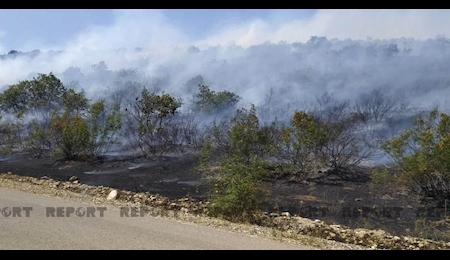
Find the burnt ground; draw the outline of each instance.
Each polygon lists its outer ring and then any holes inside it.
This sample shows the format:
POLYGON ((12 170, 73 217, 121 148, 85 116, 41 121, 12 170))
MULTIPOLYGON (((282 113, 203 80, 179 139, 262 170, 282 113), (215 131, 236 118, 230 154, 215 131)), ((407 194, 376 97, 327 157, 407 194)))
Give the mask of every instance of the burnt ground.
MULTIPOLYGON (((414 197, 401 187, 385 190, 379 187, 374 188, 370 184, 369 169, 363 169, 355 175, 317 173, 306 180, 290 175, 271 180, 265 184, 264 210, 270 213, 281 213, 285 212, 313 219, 320 219, 330 224, 342 224, 354 228, 382 229, 394 235, 412 235, 430 238, 438 238, 437 232, 441 232, 435 227, 425 230, 423 225, 417 225, 425 219, 440 220, 444 213, 441 209, 427 209, 420 205, 414 197)), ((202 200, 206 198, 205 188, 201 185, 201 174, 194 169, 198 164, 198 156, 190 154, 166 156, 156 159, 147 159, 132 157, 105 157, 104 160, 93 163, 74 161, 57 160, 50 158, 32 158, 23 153, 14 155, 0 156, 0 173, 12 172, 17 175, 37 177, 47 176, 55 180, 67 181, 71 176, 76 176, 80 183, 97 186, 102 186, 137 192, 147 192, 164 196, 174 199, 181 198, 188 196, 195 199, 202 200)))

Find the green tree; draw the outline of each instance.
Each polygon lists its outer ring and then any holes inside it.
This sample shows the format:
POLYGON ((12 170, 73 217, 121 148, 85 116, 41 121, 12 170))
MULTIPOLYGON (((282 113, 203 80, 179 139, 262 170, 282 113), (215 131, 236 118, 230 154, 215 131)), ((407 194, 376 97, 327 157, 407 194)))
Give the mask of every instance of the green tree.
POLYGON ((174 146, 174 141, 170 136, 170 121, 177 112, 178 108, 181 107, 182 100, 174 97, 167 93, 163 93, 159 95, 144 88, 134 102, 130 103, 127 109, 127 134, 133 138, 134 138, 134 145, 138 147, 144 156, 160 155, 169 151, 174 146))
POLYGON ((88 121, 90 137, 88 149, 88 156, 92 157, 96 157, 102 153, 107 152, 111 145, 117 141, 116 133, 121 129, 122 125, 122 115, 120 111, 120 105, 117 103, 113 103, 110 108, 107 108, 107 104, 105 100, 100 100, 90 106, 89 111, 89 116, 88 121))
MULTIPOLYGON (((59 111, 59 109, 50 110, 51 113, 47 122, 46 120, 33 119, 30 124, 28 134, 25 138, 25 148, 34 155, 38 157, 49 153, 56 152, 55 150, 61 147, 61 142, 68 142, 67 137, 63 137, 63 133, 71 134, 67 132, 74 129, 64 130, 62 125, 64 121, 68 125, 71 120, 78 120, 75 125, 77 127, 82 124, 78 121, 82 118, 81 111, 88 108, 88 101, 83 91, 78 93, 71 89, 67 89, 62 95, 61 100, 65 111, 59 111), (61 112, 65 116, 59 116, 61 112), (60 121, 57 123, 54 121, 60 121)), ((75 156, 69 152, 66 153, 69 158, 75 156)), ((71 149, 64 148, 65 151, 69 151, 71 149)), ((68 146, 73 146, 72 144, 68 144, 68 146)))
POLYGON ((38 78, 33 78, 29 83, 27 91, 30 96, 29 102, 28 104, 30 108, 36 111, 47 111, 45 112, 61 109, 63 105, 63 96, 66 91, 66 88, 60 80, 55 76, 51 73, 47 74, 39 74, 38 78))
POLYGON ((313 171, 314 169, 323 165, 325 163, 320 161, 319 153, 327 143, 327 139, 328 129, 326 124, 320 122, 314 115, 301 111, 295 111, 289 127, 281 127, 281 133, 280 144, 281 160, 287 160, 294 172, 306 175, 313 171))
POLYGON ((4 92, 0 94, 0 108, 5 116, 2 119, 2 137, 0 141, 7 149, 4 151, 11 151, 15 148, 22 148, 23 144, 24 126, 24 117, 28 107, 28 103, 30 98, 27 92, 30 81, 20 81, 18 84, 10 85, 4 92))
POLYGON ((196 109, 203 112, 211 114, 217 113, 225 110, 229 110, 230 108, 234 108, 237 103, 239 102, 240 98, 239 96, 232 92, 226 91, 217 92, 210 90, 209 86, 203 85, 199 85, 199 91, 196 95, 196 102, 195 100, 196 109))
POLYGON ((95 160, 101 153, 106 152, 111 145, 116 141, 115 134, 121 129, 121 120, 120 107, 114 103, 110 109, 106 109, 105 100, 100 100, 88 106, 86 115, 75 113, 67 107, 63 114, 54 114, 51 121, 50 136, 55 139, 56 146, 53 152, 55 156, 60 154, 66 159, 95 160))
POLYGON ((444 113, 440 113, 437 109, 433 109, 426 117, 422 116, 415 119, 413 127, 383 143, 382 149, 387 152, 400 167, 412 180, 412 190, 421 197, 420 198, 423 203, 432 203, 438 206, 443 206, 450 198, 450 116, 444 113))
POLYGON ((0 106, 2 110, 6 113, 12 113, 16 115, 22 114, 27 110, 30 97, 27 91, 29 89, 30 81, 20 81, 18 84, 10 85, 4 92, 0 94, 0 106))
POLYGON ((63 93, 62 99, 65 110, 69 112, 70 113, 74 113, 78 114, 82 111, 87 109, 89 105, 89 101, 86 97, 84 91, 78 92, 78 93, 74 90, 70 88, 71 89, 66 89, 68 90, 63 93))

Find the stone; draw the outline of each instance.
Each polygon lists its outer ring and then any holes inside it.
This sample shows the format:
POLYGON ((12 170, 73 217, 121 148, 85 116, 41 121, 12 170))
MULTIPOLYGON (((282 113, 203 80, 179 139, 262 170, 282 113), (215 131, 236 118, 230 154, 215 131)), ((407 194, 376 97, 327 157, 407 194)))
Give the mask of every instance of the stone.
POLYGON ((107 200, 112 200, 116 198, 117 196, 117 190, 112 190, 107 197, 107 200))
POLYGON ((395 199, 391 196, 387 194, 385 196, 384 194, 381 198, 381 199, 386 200, 391 200, 395 199))
POLYGON ((282 212, 281 215, 282 216, 290 217, 291 216, 289 212, 282 212))
POLYGON ((77 176, 71 176, 69 179, 70 182, 72 182, 79 179, 78 178, 77 176))

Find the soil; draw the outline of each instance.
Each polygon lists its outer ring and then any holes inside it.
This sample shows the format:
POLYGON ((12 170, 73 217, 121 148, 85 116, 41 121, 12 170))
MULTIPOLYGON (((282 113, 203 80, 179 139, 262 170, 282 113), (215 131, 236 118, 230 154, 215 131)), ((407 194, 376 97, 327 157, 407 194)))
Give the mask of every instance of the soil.
MULTIPOLYGON (((330 224, 340 224, 355 228, 382 229, 394 235, 416 235, 416 221, 425 217, 437 219, 441 218, 441 212, 426 210, 419 204, 415 198, 402 189, 381 191, 370 187, 369 169, 361 168, 360 172, 355 175, 324 173, 315 174, 306 180, 290 175, 271 180, 264 184, 266 192, 263 205, 263 209, 269 213, 279 213, 288 212, 293 215, 322 220, 330 224)), ((34 158, 22 153, 0 157, 0 173, 12 172, 17 175, 29 176, 38 178, 47 176, 55 180, 68 181, 72 176, 76 176, 79 182, 89 185, 108 187, 136 192, 145 192, 161 195, 173 199, 183 198, 187 196, 199 200, 206 200, 206 190, 201 184, 201 173, 195 171, 199 157, 195 154, 169 155, 154 159, 147 159, 136 157, 107 156, 100 161, 92 163, 77 161, 56 160, 49 157, 34 158)))

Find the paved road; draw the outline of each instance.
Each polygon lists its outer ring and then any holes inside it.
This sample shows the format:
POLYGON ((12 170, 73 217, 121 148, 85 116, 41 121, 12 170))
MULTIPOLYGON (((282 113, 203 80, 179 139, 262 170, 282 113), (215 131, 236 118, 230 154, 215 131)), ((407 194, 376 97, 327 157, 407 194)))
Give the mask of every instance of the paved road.
POLYGON ((134 212, 140 217, 131 217, 131 212, 127 212, 129 217, 124 217, 118 209, 104 208, 97 205, 90 205, 52 197, 27 193, 10 189, 0 188, 0 249, 89 249, 111 250, 119 249, 180 250, 293 250, 312 249, 307 246, 301 246, 264 239, 257 238, 193 224, 188 224, 160 218, 155 218, 149 215, 139 216, 139 212, 134 212), (71 209, 75 210, 72 214, 71 209))

